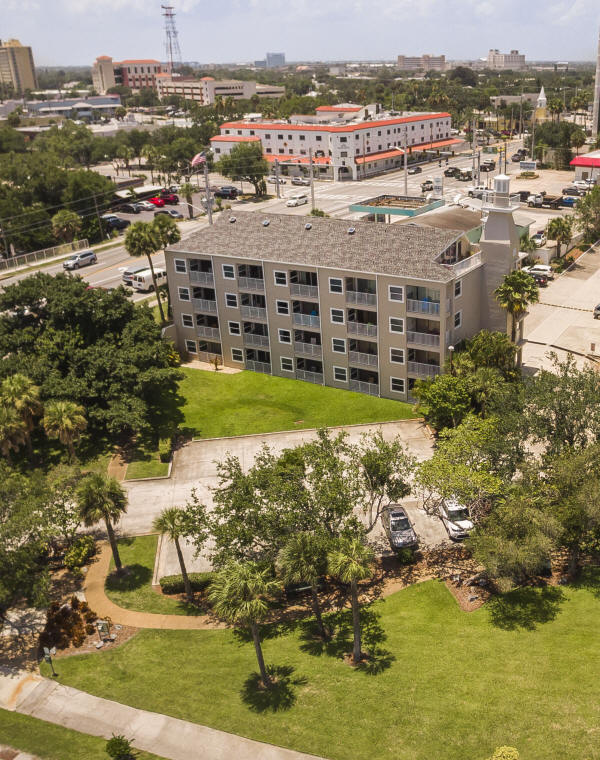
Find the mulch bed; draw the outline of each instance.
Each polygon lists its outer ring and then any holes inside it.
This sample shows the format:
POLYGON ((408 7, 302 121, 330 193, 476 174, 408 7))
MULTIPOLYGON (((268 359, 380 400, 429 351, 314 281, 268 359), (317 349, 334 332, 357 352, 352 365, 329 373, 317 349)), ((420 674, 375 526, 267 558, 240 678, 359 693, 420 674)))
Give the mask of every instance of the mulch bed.
POLYGON ((111 625, 110 629, 110 633, 116 636, 115 641, 105 642, 101 648, 97 648, 97 644, 100 640, 99 634, 95 631, 94 633, 87 636, 81 646, 76 647, 71 643, 67 649, 58 649, 54 659, 58 659, 75 655, 87 654, 109 650, 119 646, 128 641, 136 635, 140 629, 132 626, 123 626, 111 625))

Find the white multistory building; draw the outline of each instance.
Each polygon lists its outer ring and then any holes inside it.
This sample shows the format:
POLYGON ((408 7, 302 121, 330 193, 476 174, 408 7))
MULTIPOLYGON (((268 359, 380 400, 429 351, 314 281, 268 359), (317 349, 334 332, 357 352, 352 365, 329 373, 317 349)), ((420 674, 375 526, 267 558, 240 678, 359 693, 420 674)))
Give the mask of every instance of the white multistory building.
POLYGON ((526 68, 526 60, 524 54, 520 54, 518 50, 511 50, 510 53, 502 53, 497 49, 490 49, 487 58, 487 68, 495 70, 521 70, 526 68))

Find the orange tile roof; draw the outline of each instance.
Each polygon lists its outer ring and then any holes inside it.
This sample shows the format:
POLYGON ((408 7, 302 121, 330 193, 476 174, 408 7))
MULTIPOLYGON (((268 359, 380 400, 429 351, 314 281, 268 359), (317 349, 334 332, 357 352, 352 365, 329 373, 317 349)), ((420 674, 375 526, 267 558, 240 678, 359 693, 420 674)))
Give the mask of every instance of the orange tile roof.
POLYGON ((263 122, 259 123, 249 122, 227 122, 221 125, 220 129, 231 128, 246 128, 266 130, 297 131, 314 131, 338 133, 352 132, 365 129, 370 129, 409 123, 417 121, 425 121, 443 118, 450 118, 450 113, 438 113, 430 114, 375 121, 365 121, 342 126, 316 125, 283 124, 279 122, 263 122))
POLYGON ((128 59, 120 62, 122 64, 160 64, 160 61, 153 59, 128 59))
MULTIPOLYGON (((297 163, 309 165, 311 159, 307 156, 299 155, 287 155, 278 154, 280 155, 264 154, 263 157, 270 163, 274 163, 277 159, 280 164, 292 163, 297 164, 297 163)), ((331 164, 331 157, 326 156, 324 157, 313 157, 313 165, 327 165, 331 164)))
POLYGON ((211 142, 249 142, 260 141, 261 138, 258 136, 246 136, 224 135, 218 135, 211 138, 210 139, 211 142))
MULTIPOLYGON (((402 156, 404 152, 401 148, 389 150, 355 157, 355 163, 360 165, 371 161, 375 161, 388 158, 402 156)), ((436 142, 417 144, 411 146, 407 146, 409 149, 409 153, 440 148, 458 144, 464 141, 458 139, 449 139, 436 142)))
POLYGON ((201 81, 215 81, 215 78, 210 76, 206 76, 201 78, 201 81))
POLYGON ((316 112, 358 112, 362 110, 362 106, 343 107, 329 106, 320 106, 316 108, 316 112))
POLYGON ((113 59, 109 56, 104 55, 102 56, 98 56, 96 60, 98 61, 103 60, 111 60, 113 59))

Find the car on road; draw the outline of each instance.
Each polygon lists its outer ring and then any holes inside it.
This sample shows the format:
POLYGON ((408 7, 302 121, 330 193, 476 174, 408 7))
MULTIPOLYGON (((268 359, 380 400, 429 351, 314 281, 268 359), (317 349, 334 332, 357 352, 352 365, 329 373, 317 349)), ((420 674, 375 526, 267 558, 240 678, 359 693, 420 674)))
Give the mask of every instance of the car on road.
POLYGON ((457 167, 449 167, 444 170, 444 176, 447 177, 456 177, 460 174, 460 169, 457 167))
POLYGON ((223 186, 211 192, 215 198, 229 199, 235 200, 238 194, 238 190, 233 186, 223 186))
POLYGON ((418 545, 418 538, 409 518, 405 510, 401 505, 395 504, 391 504, 383 510, 381 518, 382 524, 391 547, 393 551, 399 551, 403 549, 413 548, 418 545))
POLYGON ((159 197, 163 200, 165 204, 171 205, 175 205, 179 204, 179 199, 178 195, 171 193, 164 193, 166 194, 161 193, 159 197))
POLYGON ((409 175, 413 175, 417 174, 422 173, 422 168, 419 166, 413 166, 409 168, 408 168, 407 172, 409 175))
POLYGON ((126 229, 131 223, 131 221, 127 219, 123 219, 115 215, 103 215, 102 218, 106 228, 109 230, 115 230, 113 229, 121 230, 126 229))
MULTIPOLYGON (((145 269, 134 274, 131 279, 130 286, 135 290, 145 292, 154 292, 154 281, 152 277, 152 271, 148 268, 145 269)), ((167 275, 166 270, 159 268, 154 268, 154 274, 157 286, 159 287, 167 282, 167 275)))
POLYGON ((428 179, 421 183, 421 191, 424 192, 432 191, 434 186, 432 179, 428 179))
POLYGON ((70 270, 78 269, 81 267, 97 263, 97 257, 94 251, 89 250, 85 250, 72 255, 63 262, 63 269, 70 270))
POLYGON ((150 201, 142 200, 144 201, 140 201, 136 204, 140 209, 142 211, 152 211, 154 210, 156 206, 152 203, 150 201))
POLYGON ((536 274, 540 274, 544 275, 549 279, 554 279, 554 271, 551 266, 543 264, 535 264, 530 267, 523 267, 522 271, 526 272, 532 275, 536 274))
POLYGON ((308 203, 308 198, 306 193, 294 193, 286 202, 286 207, 295 207, 303 205, 308 203))
POLYGON ((570 196, 580 196, 585 195, 586 191, 579 188, 573 185, 566 187, 562 189, 562 194, 570 196))
POLYGON ((286 180, 281 177, 272 176, 268 177, 267 182, 271 184, 285 184, 286 180))
POLYGON ((482 198, 487 189, 485 185, 479 185, 468 188, 468 196, 474 198, 482 198))
POLYGON ((149 199, 149 203, 156 207, 164 207, 165 203, 164 199, 160 197, 153 197, 149 199))
POLYGON ((483 162, 482 162, 480 166, 480 170, 483 172, 490 172, 494 170, 496 166, 496 165, 495 161, 491 160, 487 160, 483 162))
POLYGON ((292 185, 301 186, 310 186, 310 180, 309 178, 301 177, 292 177, 291 179, 291 183, 292 185))
POLYGON ((118 210, 122 213, 139 214, 142 209, 139 203, 125 203, 120 206, 118 210))
POLYGON ((183 219, 184 215, 180 212, 175 209, 169 209, 163 208, 155 211, 153 216, 165 215, 175 219, 183 219))
POLYGON ((439 513, 442 521, 450 538, 454 540, 459 540, 467 537, 474 527, 474 525, 470 518, 467 508, 454 499, 447 499, 442 501, 439 507, 439 513))
POLYGON ((546 244, 547 240, 545 233, 542 231, 537 231, 531 238, 537 247, 542 247, 546 244))

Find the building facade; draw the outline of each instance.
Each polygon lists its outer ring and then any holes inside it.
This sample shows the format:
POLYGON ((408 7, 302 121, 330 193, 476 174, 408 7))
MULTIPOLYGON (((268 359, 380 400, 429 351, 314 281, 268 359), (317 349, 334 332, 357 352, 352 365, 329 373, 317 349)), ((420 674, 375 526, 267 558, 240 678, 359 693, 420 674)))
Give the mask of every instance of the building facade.
POLYGON ((265 60, 266 68, 275 68, 282 67, 286 65, 285 53, 281 53, 267 52, 265 60))
POLYGON ((397 64, 398 68, 404 71, 446 71, 446 62, 445 55, 435 56, 424 54, 425 55, 412 57, 402 55, 398 55, 397 60, 397 64))
POLYGON ((490 49, 487 58, 487 68, 497 70, 522 70, 526 68, 525 54, 520 54, 518 50, 511 50, 510 53, 502 53, 497 49, 490 49))
POLYGON ((177 346, 184 354, 207 362, 216 359, 226 365, 394 399, 410 400, 415 380, 439 375, 451 346, 485 328, 506 331, 507 319, 493 297, 493 291, 518 262, 518 234, 511 214, 519 204, 509 196, 507 177, 496 178, 497 193, 484 200, 488 214, 479 252, 462 232, 422 226, 417 224, 392 225, 247 212, 221 216, 218 222, 165 251, 177 346))
POLYGON ((26 90, 35 90, 38 86, 31 46, 23 46, 17 39, 10 39, 6 41, 0 41, 0 83, 13 87, 15 94, 23 95, 26 90))
POLYGON ((160 61, 152 59, 130 59, 119 62, 115 61, 109 56, 99 56, 92 66, 92 78, 94 89, 103 96, 112 87, 122 85, 130 88, 135 91, 145 88, 156 89, 156 76, 162 72, 160 61))
POLYGON ((232 80, 217 80, 212 77, 205 77, 201 79, 175 78, 167 74, 161 74, 156 77, 157 91, 161 99, 170 96, 179 96, 206 106, 214 104, 217 97, 224 99, 231 98, 235 100, 249 99, 256 95, 260 98, 270 97, 275 98, 282 97, 285 93, 285 87, 258 84, 254 81, 232 80))

